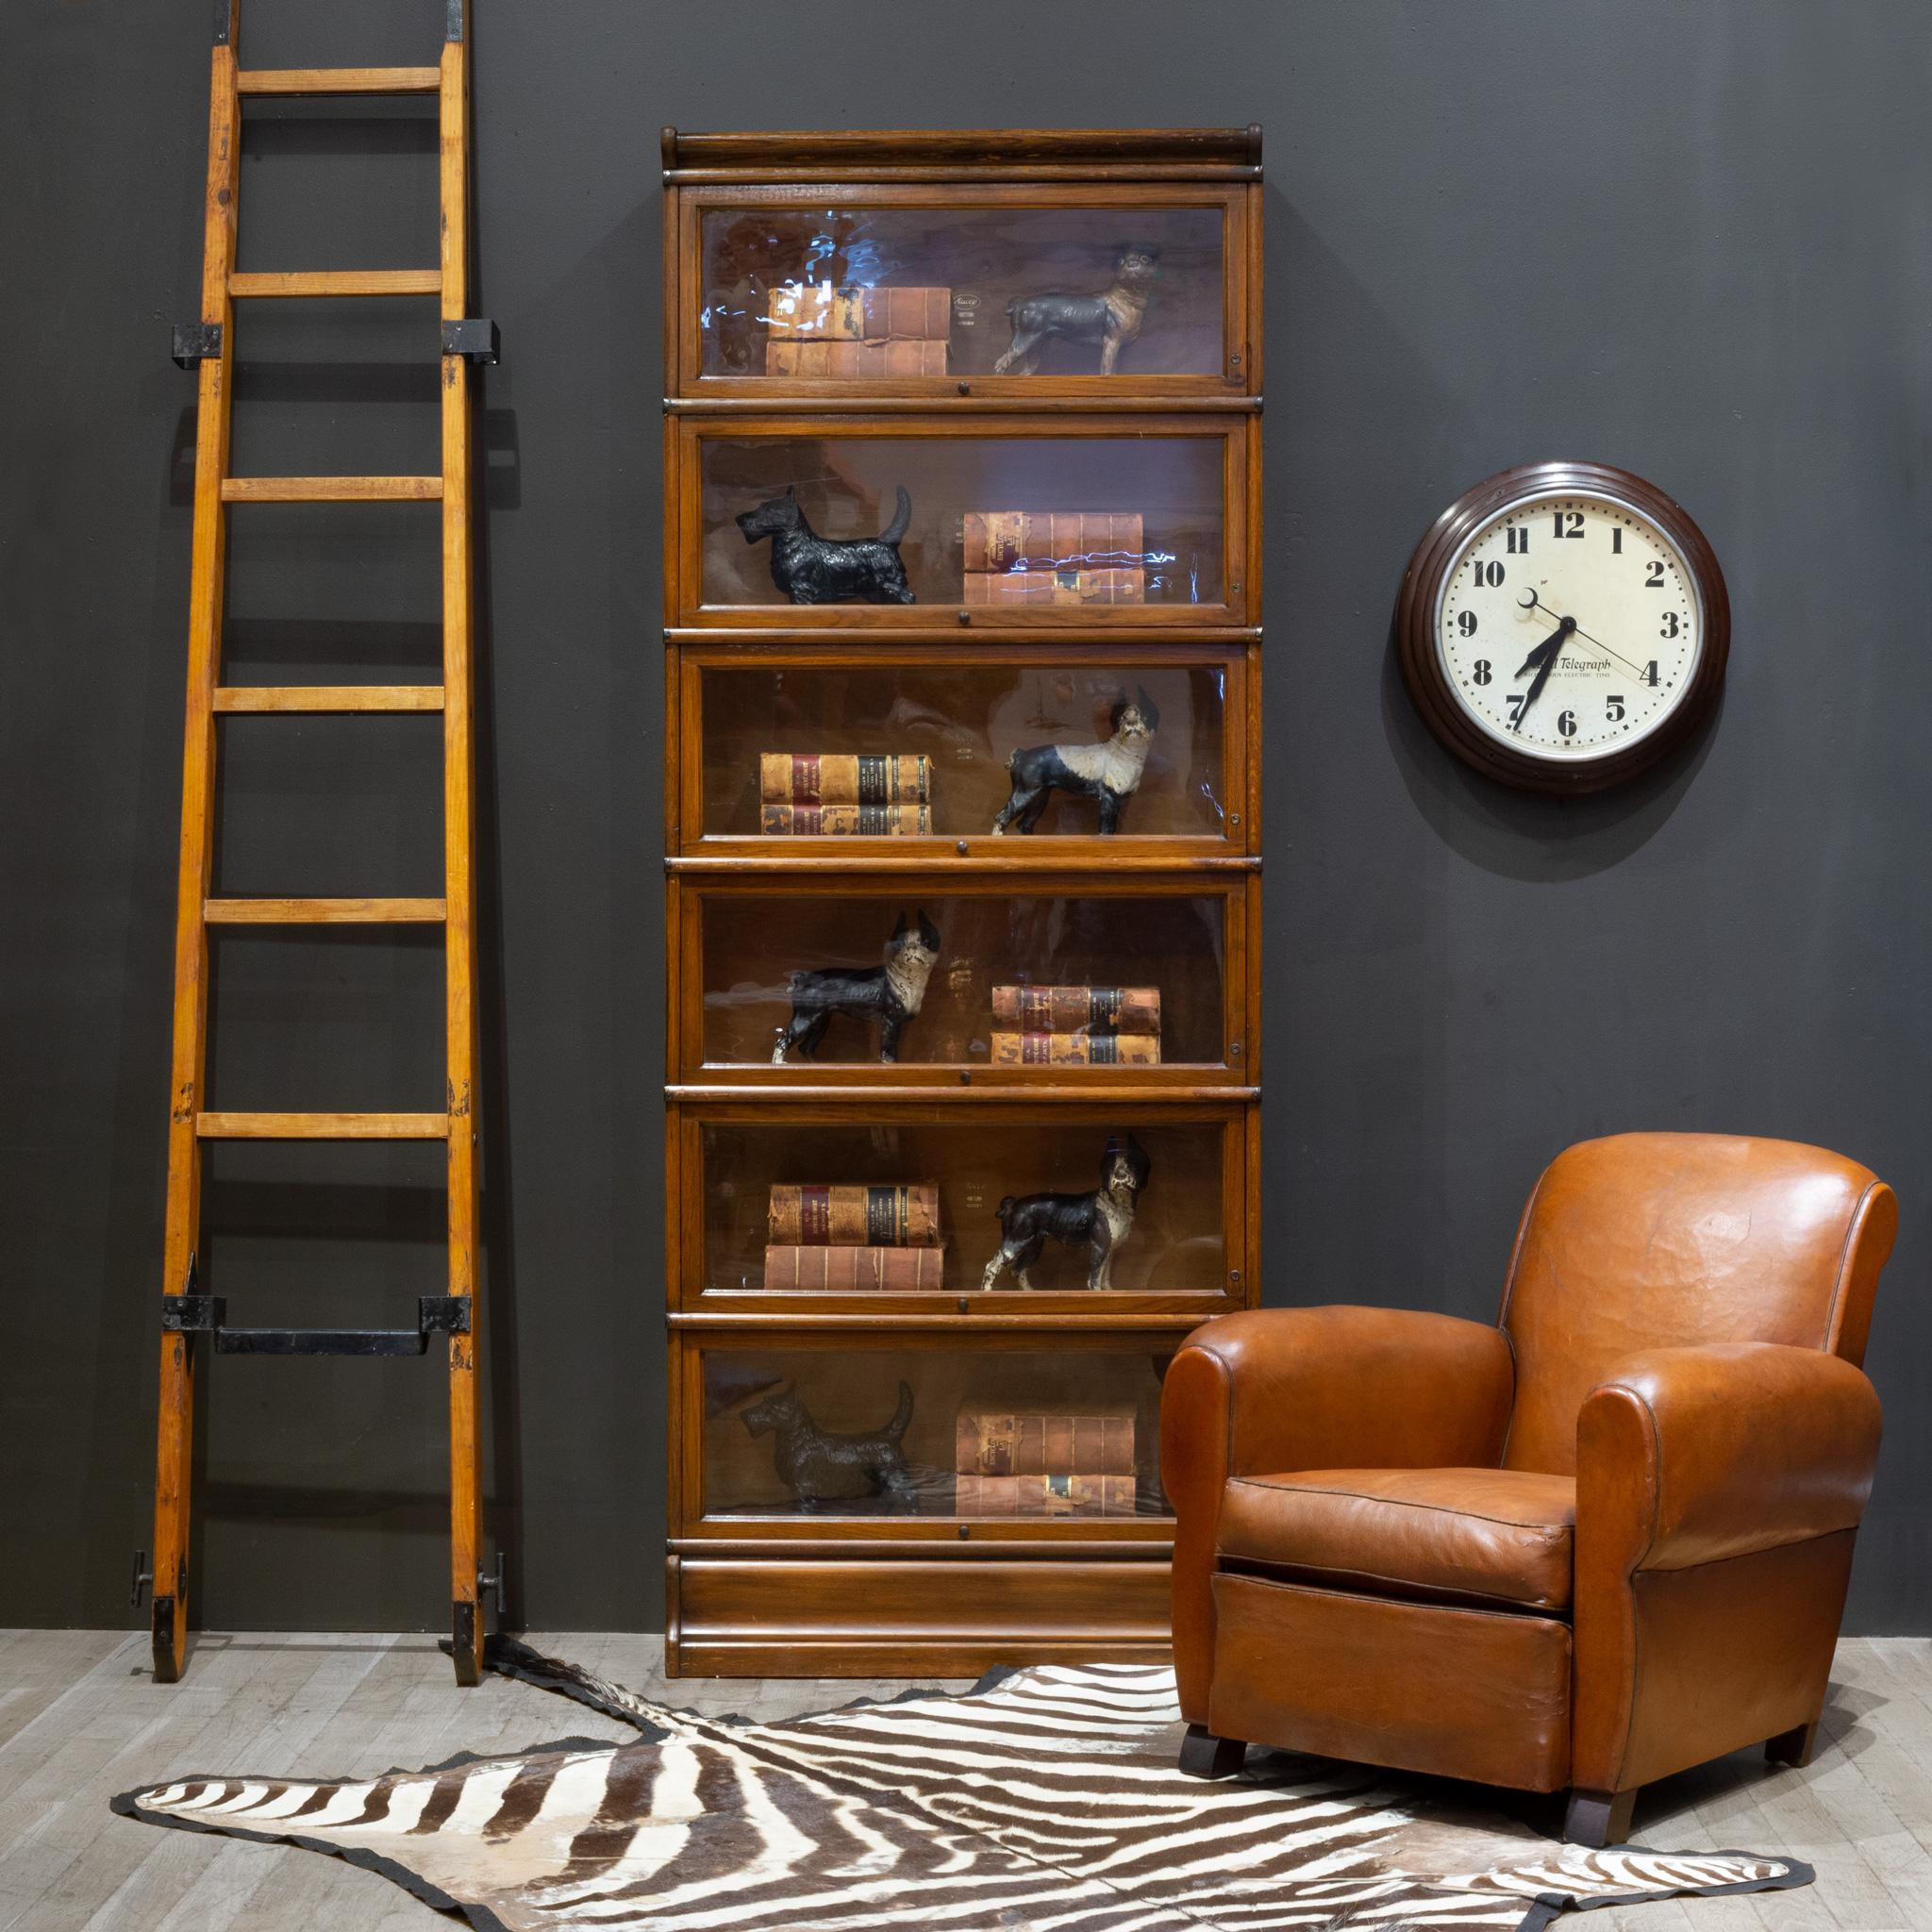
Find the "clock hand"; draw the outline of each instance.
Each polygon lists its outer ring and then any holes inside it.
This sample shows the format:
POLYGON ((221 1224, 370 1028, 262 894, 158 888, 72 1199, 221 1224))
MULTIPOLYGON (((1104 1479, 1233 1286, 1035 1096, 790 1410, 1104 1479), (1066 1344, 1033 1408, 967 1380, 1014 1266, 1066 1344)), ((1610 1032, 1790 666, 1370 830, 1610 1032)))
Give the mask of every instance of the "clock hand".
MULTIPOLYGON (((1641 676, 1645 674, 1642 668, 1591 634, 1573 625, 1576 636, 1603 650, 1641 676)), ((1526 603, 1524 598, 1517 599, 1519 607, 1526 610, 1536 609, 1546 618, 1555 616, 1546 605, 1542 605, 1535 590, 1531 588, 1525 591, 1526 603)), ((1535 652, 1517 675, 1522 675, 1537 658, 1535 652)))
POLYGON ((1520 731, 1522 724, 1541 693, 1552 672, 1563 643, 1576 629, 1574 619, 1566 615, 1560 620, 1558 628, 1541 649, 1547 652, 1510 728, 1520 731))

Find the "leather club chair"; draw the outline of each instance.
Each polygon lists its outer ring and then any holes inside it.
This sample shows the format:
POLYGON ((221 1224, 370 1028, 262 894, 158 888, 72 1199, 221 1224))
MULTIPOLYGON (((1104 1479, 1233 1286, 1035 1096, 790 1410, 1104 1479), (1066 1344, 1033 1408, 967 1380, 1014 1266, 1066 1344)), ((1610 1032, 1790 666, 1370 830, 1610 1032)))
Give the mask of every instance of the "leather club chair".
POLYGON ((1433 1313, 1343 1306, 1254 1310, 1212 1320, 1191 1335, 1165 1377, 1160 1440, 1163 1477, 1176 1515, 1172 1630, 1190 1772, 1227 1776, 1253 1743, 1539 1791, 1569 1790, 1564 1837, 1595 1847, 1625 1839, 1641 1785, 1759 1740, 1773 1760, 1803 1765, 1811 1752, 1879 1440, 1880 1404, 1861 1368, 1876 1279, 1895 1239, 1893 1192, 1857 1162, 1792 1142, 1699 1135, 1637 1134, 1576 1144, 1545 1170, 1522 1217, 1495 1327, 1433 1313))

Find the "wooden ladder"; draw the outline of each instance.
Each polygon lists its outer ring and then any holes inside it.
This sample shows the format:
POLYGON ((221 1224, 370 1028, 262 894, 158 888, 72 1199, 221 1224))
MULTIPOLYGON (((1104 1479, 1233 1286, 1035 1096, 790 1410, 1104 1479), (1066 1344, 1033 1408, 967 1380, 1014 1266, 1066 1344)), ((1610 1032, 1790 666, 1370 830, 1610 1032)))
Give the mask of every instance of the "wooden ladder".
POLYGON ((476 1439, 475 1166, 472 750, 471 364, 496 359, 494 325, 467 316, 469 89, 465 0, 445 0, 445 40, 438 67, 250 71, 237 67, 238 0, 216 0, 200 322, 175 327, 175 360, 199 370, 153 1563, 135 1559, 135 1597, 151 1582, 154 1677, 172 1683, 184 1669, 188 1624, 190 1513, 196 1353, 203 1342, 219 1354, 356 1355, 426 1354, 431 1335, 447 1334, 449 1371, 452 1648, 458 1682, 477 1681, 483 1639, 480 1595, 502 1585, 479 1574, 479 1491, 476 1439), (420 1300, 416 1328, 387 1331, 230 1328, 223 1299, 196 1291, 203 1142, 220 1139, 443 1141, 447 1153, 447 1294, 420 1300), (436 1113, 231 1112, 213 1109, 205 1089, 210 925, 441 924, 445 941, 446 1111, 436 1113), (443 716, 444 883, 441 898, 223 898, 210 896, 218 717, 226 714, 438 712, 443 716), (235 686, 221 681, 227 506, 347 501, 441 502, 443 658, 441 686, 235 686), (244 477, 228 474, 236 298, 425 295, 441 296, 441 475, 244 477), (247 274, 235 270, 242 101, 244 97, 432 94, 439 100, 441 263, 433 270, 247 274))

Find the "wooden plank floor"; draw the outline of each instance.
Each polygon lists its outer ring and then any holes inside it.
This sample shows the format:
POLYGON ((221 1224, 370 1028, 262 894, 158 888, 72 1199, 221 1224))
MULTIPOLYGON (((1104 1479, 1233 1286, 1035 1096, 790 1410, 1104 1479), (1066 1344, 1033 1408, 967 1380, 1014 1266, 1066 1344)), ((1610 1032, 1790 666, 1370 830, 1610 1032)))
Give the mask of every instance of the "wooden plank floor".
MULTIPOLYGON (((117 1791, 187 1772, 356 1775, 429 1763, 462 1748, 483 1753, 524 1748, 567 1733, 625 1737, 625 1727, 532 1688, 496 1677, 462 1692, 429 1636, 209 1635, 199 1640, 184 1682, 158 1688, 148 1679, 144 1633, 0 1630, 0 1932, 424 1932, 450 1923, 375 1875, 307 1852, 158 1829, 109 1815, 106 1801, 117 1791)), ((1840 1646, 1825 1726, 1829 1740, 1808 1771, 1769 1773, 1757 1754, 1743 1753, 1653 1788, 1639 1805, 1636 1837, 1662 1847, 1784 1851, 1816 1865, 1818 1884, 1795 1891, 1603 1911, 1574 1922, 1591 1932, 1898 1932, 1932 1927, 1932 1640, 1850 1640, 1840 1646)), ((902 1683, 661 1679, 659 1641, 640 1635, 534 1634, 528 1640, 646 1693, 691 1708, 777 1715, 906 1688, 902 1683)))

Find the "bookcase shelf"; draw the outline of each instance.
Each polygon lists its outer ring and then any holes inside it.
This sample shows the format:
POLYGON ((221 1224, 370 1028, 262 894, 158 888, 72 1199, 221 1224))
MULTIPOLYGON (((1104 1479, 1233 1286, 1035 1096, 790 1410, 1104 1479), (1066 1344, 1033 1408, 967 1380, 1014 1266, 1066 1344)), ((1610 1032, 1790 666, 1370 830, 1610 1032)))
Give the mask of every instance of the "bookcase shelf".
POLYGON ((670 1372, 667 1668, 674 1674, 974 1674, 996 1662, 1162 1656, 1173 1524, 1160 1482, 1158 1420, 1164 1366, 1192 1325, 1256 1302, 1258 1182, 1260 142, 1256 129, 665 136, 667 1316, 670 1372), (833 544, 890 537, 897 565, 859 594, 801 602, 769 532, 791 520, 833 544))

